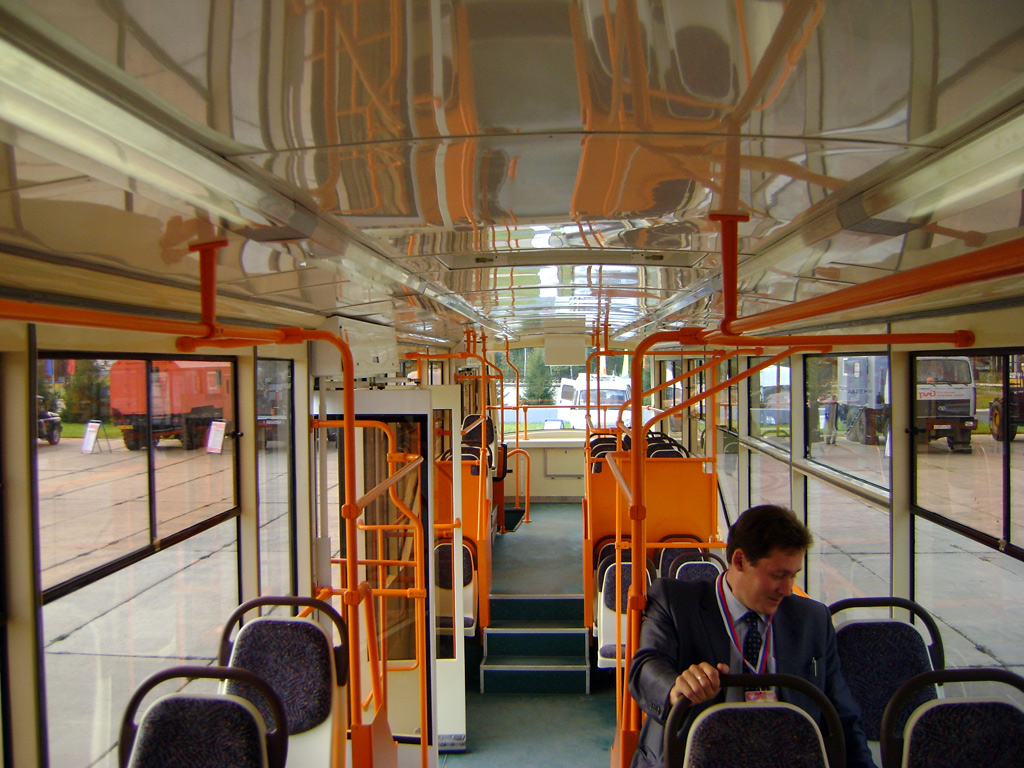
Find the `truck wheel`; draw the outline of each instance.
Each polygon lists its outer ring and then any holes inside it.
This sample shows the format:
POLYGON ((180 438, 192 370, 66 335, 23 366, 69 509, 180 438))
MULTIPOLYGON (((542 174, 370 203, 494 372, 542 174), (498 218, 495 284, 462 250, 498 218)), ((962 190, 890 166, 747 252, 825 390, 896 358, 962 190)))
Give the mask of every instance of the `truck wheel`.
POLYGON ((201 423, 192 423, 186 425, 183 429, 181 438, 183 446, 187 450, 192 450, 202 447, 205 443, 208 426, 201 423))
POLYGON ((1000 442, 1003 440, 1002 419, 1002 409, 1000 404, 994 402, 990 408, 990 417, 989 421, 991 434, 994 440, 1000 442))
POLYGON ((970 438, 957 442, 953 437, 946 437, 946 444, 949 445, 949 453, 954 454, 973 454, 974 450, 971 444, 970 438))
POLYGON ((123 437, 126 448, 131 451, 139 450, 142 446, 142 439, 136 434, 125 433, 123 437))

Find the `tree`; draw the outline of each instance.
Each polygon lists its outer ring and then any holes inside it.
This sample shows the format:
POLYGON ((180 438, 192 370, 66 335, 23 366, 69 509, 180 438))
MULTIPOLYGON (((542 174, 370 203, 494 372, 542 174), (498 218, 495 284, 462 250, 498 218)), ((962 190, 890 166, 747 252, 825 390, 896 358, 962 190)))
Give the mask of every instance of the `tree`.
POLYGON ((66 404, 62 416, 67 422, 84 423, 92 419, 104 417, 103 400, 107 382, 106 377, 94 360, 86 359, 77 359, 65 393, 66 404))
POLYGON ((537 348, 529 349, 526 363, 525 386, 523 392, 523 399, 528 404, 548 404, 553 403, 552 390, 552 384, 549 370, 544 361, 543 350, 537 348))

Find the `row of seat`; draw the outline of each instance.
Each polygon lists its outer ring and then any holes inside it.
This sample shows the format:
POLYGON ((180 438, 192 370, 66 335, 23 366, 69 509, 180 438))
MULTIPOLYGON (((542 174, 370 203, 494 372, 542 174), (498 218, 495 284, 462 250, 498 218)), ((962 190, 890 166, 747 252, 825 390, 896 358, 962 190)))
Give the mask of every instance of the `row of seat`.
MULTIPOLYGON (((616 625, 620 628, 620 639, 624 640, 628 626, 626 611, 628 591, 633 579, 632 562, 623 562, 616 566, 614 552, 614 541, 598 543, 599 560, 595 574, 597 603, 594 629, 597 639, 597 667, 602 668, 616 667, 616 625), (616 582, 620 583, 618 609, 616 607, 616 582)), ((648 585, 656 578, 671 578, 689 581, 714 581, 725 568, 724 562, 716 555, 705 549, 674 547, 662 547, 658 555, 658 564, 649 558, 645 575, 648 585)), ((669 541, 697 541, 696 537, 680 534, 669 541)))
MULTIPOLYGON (((663 432, 657 431, 649 431, 646 437, 646 456, 650 458, 674 458, 690 456, 689 452, 679 441, 663 432)), ((590 436, 588 444, 590 458, 597 459, 619 449, 616 436, 608 433, 595 433, 590 436)), ((621 450, 629 451, 631 447, 631 438, 625 434, 622 438, 621 450)), ((603 466, 599 463, 593 463, 591 472, 601 472, 603 466)))
POLYGON ((332 756, 344 755, 347 718, 345 689, 348 673, 347 629, 344 620, 331 605, 317 599, 297 597, 265 597, 246 602, 235 610, 223 628, 216 666, 182 666, 165 669, 149 677, 131 697, 123 717, 119 745, 119 765, 123 768, 163 768, 171 766, 233 765, 254 768, 336 764, 332 756), (168 680, 199 678, 223 681, 218 694, 195 693, 184 690, 158 697, 135 723, 141 703, 152 690, 168 680), (336 644, 322 625, 311 619, 265 616, 246 622, 232 639, 235 628, 249 611, 270 607, 312 608, 333 625, 339 639, 336 644))
MULTIPOLYGON (((782 674, 763 675, 721 675, 722 687, 770 686, 796 689, 813 700, 821 710, 826 726, 825 736, 805 710, 781 701, 718 703, 693 716, 689 701, 683 696, 667 715, 663 747, 664 765, 670 768, 744 768, 754 765, 800 766, 804 768, 845 768, 845 742, 839 717, 830 701, 813 685, 799 677, 782 674)), ((1018 768, 1024 748, 1024 711, 1011 703, 993 698, 932 699, 915 708, 900 732, 895 714, 919 693, 947 683, 994 682, 1008 685, 1024 693, 1024 678, 999 668, 937 670, 913 676, 899 688, 887 707, 882 726, 882 768, 962 768, 979 765, 988 768, 1018 768)))
MULTIPOLYGON (((1000 669, 946 670, 941 635, 933 617, 918 603, 897 597, 872 597, 841 600, 829 606, 832 616, 842 616, 836 623, 837 650, 846 681, 862 712, 862 725, 877 763, 886 768, 942 768, 973 765, 1019 766, 1024 749, 1024 711, 1004 700, 944 699, 938 686, 948 682, 993 681, 1011 685, 1024 692, 1024 678, 1000 669), (850 618, 855 610, 881 607, 908 610, 924 628, 895 618, 850 618)), ((665 745, 666 765, 674 768, 763 764, 842 767, 845 760, 841 730, 832 727, 824 741, 812 719, 787 704, 743 703, 713 706, 688 725, 685 701, 669 715, 665 745), (738 729, 759 737, 736 741, 738 729), (680 738, 678 733, 689 733, 688 741, 680 738)), ((780 675, 758 683, 794 687, 808 684, 798 678, 780 675)), ((745 685, 740 676, 726 676, 724 685, 745 685)), ((821 710, 826 713, 833 709, 826 699, 821 710)))

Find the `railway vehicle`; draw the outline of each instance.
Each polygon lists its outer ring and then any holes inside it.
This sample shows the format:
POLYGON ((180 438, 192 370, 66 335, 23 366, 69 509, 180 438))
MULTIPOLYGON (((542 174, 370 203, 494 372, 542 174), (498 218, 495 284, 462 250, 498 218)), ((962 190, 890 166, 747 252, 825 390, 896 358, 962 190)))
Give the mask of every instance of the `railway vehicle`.
MULTIPOLYGON (((729 525, 745 507, 770 502, 792 507, 815 535, 797 585, 813 600, 900 597, 924 607, 943 636, 946 667, 971 670, 944 686, 944 699, 990 697, 1021 706, 1009 680, 1024 673, 1023 441, 1016 440, 1024 316, 1024 4, 1014 0, 309 0, 0 0, 0 487, 3 523, 0 556, 0 750, 5 768, 112 768, 129 759, 142 714, 159 694, 235 701, 237 638, 259 619, 322 619, 329 720, 312 736, 288 734, 293 763, 316 766, 630 765, 643 716, 623 682, 638 642, 648 578, 672 578, 686 561, 721 558, 729 525), (569 428, 515 398, 540 354, 551 381, 622 370, 629 398, 569 428), (187 404, 164 403, 171 370, 200 376, 187 404), (61 416, 60 440, 39 441, 38 396, 61 416), (962 408, 955 414, 919 413, 926 387, 962 408), (120 406, 115 370, 136 371, 135 406, 120 406), (956 371, 963 398, 927 380, 934 365, 956 371)), ((872 607, 866 615, 907 622, 906 607, 872 607)), ((270 759, 278 764, 284 734, 249 712, 273 737, 270 759)))

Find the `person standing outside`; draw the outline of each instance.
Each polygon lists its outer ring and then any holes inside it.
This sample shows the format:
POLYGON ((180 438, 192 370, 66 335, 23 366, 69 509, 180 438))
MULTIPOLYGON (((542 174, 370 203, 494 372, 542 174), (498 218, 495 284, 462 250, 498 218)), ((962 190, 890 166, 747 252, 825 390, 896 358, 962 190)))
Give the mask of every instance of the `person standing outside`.
POLYGON ((750 691, 728 688, 723 695, 718 676, 730 671, 795 674, 816 686, 827 696, 839 714, 844 733, 848 768, 875 768, 860 721, 860 710, 842 676, 830 614, 825 604, 791 593, 813 536, 791 510, 773 504, 752 507, 741 514, 729 531, 726 554, 729 567, 715 582, 688 583, 658 578, 649 589, 638 648, 628 671, 629 692, 647 715, 632 763, 633 768, 661 766, 664 720, 681 696, 702 708, 718 702, 756 698, 779 699, 801 707, 822 727, 821 711, 808 697, 789 689, 750 691))

